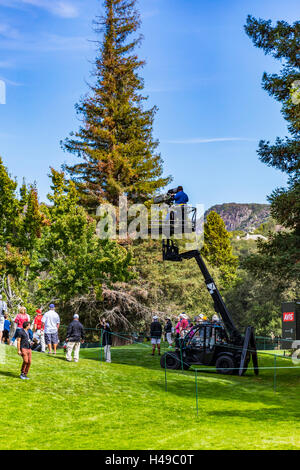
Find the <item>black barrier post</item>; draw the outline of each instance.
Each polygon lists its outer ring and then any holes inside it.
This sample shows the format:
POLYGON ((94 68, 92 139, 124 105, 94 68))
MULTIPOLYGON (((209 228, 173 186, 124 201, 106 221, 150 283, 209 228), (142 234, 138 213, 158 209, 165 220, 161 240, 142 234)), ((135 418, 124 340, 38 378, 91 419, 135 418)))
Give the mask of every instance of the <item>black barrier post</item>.
POLYGON ((100 332, 101 333, 100 340, 100 362, 102 362, 102 341, 103 333, 103 329, 101 329, 100 332))
POLYGON ((180 337, 180 349, 181 363, 181 368, 183 372, 183 366, 182 351, 182 342, 180 337))
POLYGON ((167 377, 166 364, 166 360, 167 352, 165 355, 165 391, 167 391, 167 377))
POLYGON ((197 417, 199 416, 198 405, 198 386, 197 373, 197 369, 195 369, 195 377, 196 393, 196 405, 197 413, 197 417))
POLYGON ((274 392, 276 392, 276 355, 274 355, 274 392))

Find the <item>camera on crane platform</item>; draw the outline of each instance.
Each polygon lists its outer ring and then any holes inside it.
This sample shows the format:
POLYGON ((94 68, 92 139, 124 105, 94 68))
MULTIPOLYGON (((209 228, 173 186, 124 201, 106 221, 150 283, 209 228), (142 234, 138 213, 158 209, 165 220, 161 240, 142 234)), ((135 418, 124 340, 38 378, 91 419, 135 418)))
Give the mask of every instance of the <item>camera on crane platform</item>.
POLYGON ((186 203, 176 204, 175 199, 175 195, 182 190, 181 186, 168 190, 168 193, 161 194, 153 198, 153 202, 158 205, 165 204, 169 207, 165 215, 165 219, 157 222, 157 224, 152 220, 152 227, 158 229, 159 234, 165 234, 174 235, 175 233, 188 234, 196 231, 196 208, 188 205, 186 203))
POLYGON ((172 204, 174 201, 174 196, 176 195, 178 191, 178 187, 171 189, 168 192, 157 196, 153 198, 154 204, 158 204, 165 203, 168 205, 172 205, 172 204))

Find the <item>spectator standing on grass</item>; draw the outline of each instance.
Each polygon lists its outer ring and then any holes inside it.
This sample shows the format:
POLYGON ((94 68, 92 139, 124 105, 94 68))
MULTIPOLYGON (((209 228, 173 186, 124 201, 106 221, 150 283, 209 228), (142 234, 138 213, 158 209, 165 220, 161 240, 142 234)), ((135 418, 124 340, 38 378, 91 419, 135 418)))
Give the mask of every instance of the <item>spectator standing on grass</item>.
POLYGON ((180 341, 179 341, 184 335, 189 325, 188 318, 186 314, 182 313, 183 314, 180 314, 178 318, 178 322, 176 325, 176 336, 175 343, 176 347, 180 347, 180 341))
POLYGON ((150 328, 150 332, 152 347, 152 357, 153 355, 154 357, 156 346, 158 351, 158 355, 160 355, 160 347, 162 332, 162 327, 159 321, 157 316, 154 316, 150 328))
POLYGON ((19 332, 23 327, 24 322, 30 322, 30 316, 27 314, 26 309, 25 307, 21 307, 19 308, 19 312, 16 316, 14 320, 16 327, 15 333, 11 341, 12 346, 17 337, 19 332))
POLYGON ((78 314, 73 315, 73 320, 68 327, 67 331, 67 335, 66 342, 67 342, 66 349, 66 360, 71 363, 72 359, 72 353, 74 348, 74 362, 79 362, 79 356, 80 346, 84 339, 84 326, 80 323, 78 314))
POLYGON ((28 379, 27 375, 29 371, 31 363, 32 353, 30 344, 30 340, 28 331, 30 327, 30 323, 26 321, 23 324, 22 328, 18 330, 17 345, 18 349, 18 353, 23 359, 20 378, 23 380, 28 379))
POLYGON ((164 327, 166 338, 167 343, 168 341, 169 347, 170 348, 172 348, 172 342, 173 344, 172 335, 172 330, 173 328, 172 323, 170 318, 167 318, 166 321, 165 327, 164 327))
POLYGON ((41 352, 45 353, 45 341, 44 326, 42 322, 43 315, 41 309, 37 309, 36 312, 37 314, 34 319, 34 328, 33 326, 34 335, 35 339, 37 339, 41 346, 41 352))
POLYGON ((111 331, 109 323, 104 319, 102 319, 100 323, 101 334, 101 338, 102 346, 104 346, 104 350, 105 360, 106 362, 111 363, 111 356, 112 336, 112 331, 111 331))
POLYGON ((56 351, 59 340, 58 339, 58 332, 60 324, 60 318, 55 309, 54 303, 49 305, 50 310, 43 315, 42 320, 42 324, 44 327, 45 337, 45 341, 48 347, 48 353, 52 355, 52 347, 53 345, 54 354, 56 354, 56 351))
POLYGON ((2 296, 1 294, 0 296, 0 343, 2 342, 3 330, 4 332, 5 315, 7 311, 7 306, 5 302, 3 301, 2 296))
POLYGON ((8 316, 6 313, 4 316, 4 326, 3 335, 2 340, 3 338, 3 343, 5 343, 9 345, 10 343, 9 335, 10 331, 11 322, 9 321, 8 316))

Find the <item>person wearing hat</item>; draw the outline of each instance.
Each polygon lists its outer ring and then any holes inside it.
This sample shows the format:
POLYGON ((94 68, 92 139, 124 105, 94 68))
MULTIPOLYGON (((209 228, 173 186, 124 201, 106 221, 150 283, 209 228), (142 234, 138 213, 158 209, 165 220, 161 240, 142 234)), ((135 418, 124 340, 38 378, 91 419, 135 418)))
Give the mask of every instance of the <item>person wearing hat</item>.
POLYGON ((181 332, 185 331, 189 326, 188 316, 183 312, 183 313, 179 315, 180 319, 181 328, 181 332))
POLYGON ((34 325, 33 327, 34 337, 39 343, 40 341, 41 348, 41 352, 45 354, 45 341, 44 328, 42 322, 43 315, 41 309, 37 309, 36 312, 37 314, 34 319, 34 325))
POLYGON ((43 315, 42 320, 42 327, 44 327, 45 341, 48 347, 48 353, 52 355, 52 344, 53 346, 54 354, 56 354, 56 351, 59 340, 58 339, 58 332, 60 324, 60 316, 56 313, 54 303, 49 305, 50 310, 43 315))
POLYGON ((0 342, 1 344, 4 328, 5 319, 5 315, 7 312, 7 307, 6 303, 2 300, 2 295, 0 295, 0 342))
POLYGON ((154 356, 156 347, 157 347, 158 351, 158 355, 160 355, 160 347, 162 332, 162 327, 159 321, 157 316, 154 316, 150 328, 150 332, 152 348, 152 356, 154 356))
POLYGON ((67 330, 67 334, 66 343, 67 341, 66 350, 66 360, 71 363, 72 359, 72 353, 74 348, 74 362, 79 362, 79 356, 80 346, 84 339, 84 326, 80 323, 78 314, 73 315, 73 321, 69 325, 67 330))
POLYGON ((220 320, 217 314, 214 314, 212 317, 212 322, 217 323, 221 322, 220 321, 220 320))

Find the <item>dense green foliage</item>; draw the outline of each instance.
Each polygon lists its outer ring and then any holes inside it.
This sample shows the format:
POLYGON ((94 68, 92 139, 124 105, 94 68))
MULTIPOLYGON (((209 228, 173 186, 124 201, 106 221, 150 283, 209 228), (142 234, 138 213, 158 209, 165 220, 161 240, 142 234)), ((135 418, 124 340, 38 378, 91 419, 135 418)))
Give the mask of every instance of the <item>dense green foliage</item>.
MULTIPOLYGON (((188 450, 205 449, 300 449, 299 404, 300 383, 299 378, 299 369, 277 369, 277 393, 273 388, 273 369, 262 369, 258 378, 249 370, 245 377, 223 376, 212 373, 198 373, 198 395, 199 417, 196 413, 195 381, 193 372, 167 371, 167 391, 165 391, 165 376, 157 357, 151 357, 149 345, 132 346, 112 349, 112 365, 100 362, 100 350, 81 350, 79 363, 67 363, 60 354, 57 358, 33 352, 33 363, 29 374, 32 379, 25 382, 18 378, 21 361, 14 348, 8 346, 4 364, 0 362, 1 400, 5 407, 5 418, 1 420, 0 428, 2 437, 0 448, 17 450, 58 449, 80 450, 97 449, 138 449, 188 450), (13 423, 19 415, 22 420, 22 432, 17 432, 13 423)), ((274 357, 259 355, 260 366, 273 367, 274 357)), ((284 367, 292 365, 290 360, 277 358, 277 366, 284 367)))
POLYGON ((278 101, 282 104, 282 113, 287 122, 290 136, 283 139, 277 138, 275 143, 260 141, 258 152, 261 161, 286 173, 289 178, 287 188, 276 188, 269 197, 271 204, 271 214, 276 221, 288 230, 270 234, 268 242, 259 242, 258 247, 259 251, 257 255, 251 256, 246 264, 247 268, 257 276, 269 276, 270 280, 275 277, 278 288, 284 289, 289 285, 299 285, 300 268, 299 263, 300 233, 300 102, 299 96, 300 62, 299 52, 300 48, 300 22, 296 22, 292 25, 280 20, 273 27, 271 21, 259 20, 249 16, 245 28, 254 45, 264 50, 265 54, 271 54, 283 64, 279 74, 263 74, 263 88, 278 101))
POLYGON ((266 237, 268 236, 270 232, 274 232, 276 230, 276 226, 278 226, 275 219, 271 217, 267 220, 267 221, 261 224, 254 232, 254 234, 260 234, 266 237))
POLYGON ((77 107, 77 111, 83 119, 83 123, 78 132, 71 134, 71 138, 67 139, 63 145, 65 149, 81 158, 81 163, 66 167, 76 184, 81 196, 81 203, 93 211, 103 200, 118 205, 119 197, 125 192, 131 202, 142 202, 150 198, 156 190, 166 185, 171 179, 162 177, 162 159, 155 151, 159 143, 152 138, 152 128, 156 107, 144 111, 143 104, 147 98, 142 95, 143 81, 137 73, 145 63, 137 58, 135 51, 141 40, 141 36, 132 38, 132 34, 136 33, 140 25, 140 19, 136 7, 136 0, 104 0, 105 16, 96 21, 96 33, 104 36, 99 43, 99 54, 95 62, 96 68, 94 72, 95 84, 90 87, 91 94, 82 100, 77 107))
MULTIPOLYGON (((0 195, 0 206, 2 214, 3 232, 0 247, 0 267, 1 289, 5 294, 10 313, 14 314, 20 304, 26 305, 31 313, 40 305, 46 306, 51 301, 56 301, 61 313, 70 308, 69 302, 88 294, 99 302, 103 302, 102 291, 103 285, 109 285, 117 281, 127 281, 130 277, 129 271, 130 253, 113 241, 99 239, 96 234, 96 223, 78 203, 78 195, 73 182, 66 182, 64 174, 51 169, 52 192, 49 196, 51 206, 39 205, 36 187, 27 187, 23 184, 20 197, 17 197, 17 186, 10 178, 1 161, 0 172, 3 183, 0 195)), ((93 324, 98 320, 99 311, 94 311, 93 324)), ((85 312, 83 307, 82 312, 83 317, 85 312)))
MULTIPOLYGON (((214 313, 213 304, 198 266, 194 260, 185 260, 179 263, 165 262, 162 261, 161 247, 161 242, 149 240, 149 242, 141 242, 133 246, 133 255, 134 269, 136 273, 136 279, 131 282, 141 288, 146 292, 145 299, 151 310, 167 314, 176 319, 179 314, 184 311, 193 319, 198 314, 203 313, 209 316, 214 313)), ((218 269, 208 266, 221 290, 223 291, 224 287, 218 269)))

